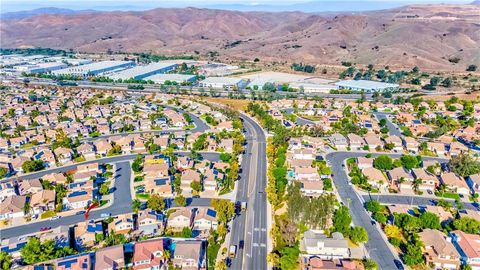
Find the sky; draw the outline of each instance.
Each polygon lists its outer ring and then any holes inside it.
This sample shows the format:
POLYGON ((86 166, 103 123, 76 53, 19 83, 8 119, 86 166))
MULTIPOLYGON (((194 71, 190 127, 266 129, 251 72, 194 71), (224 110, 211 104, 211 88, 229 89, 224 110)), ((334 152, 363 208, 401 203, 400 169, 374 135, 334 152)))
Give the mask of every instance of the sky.
POLYGON ((36 9, 36 8, 49 7, 66 8, 76 10, 92 9, 105 11, 116 10, 144 10, 156 8, 186 7, 213 8, 252 11, 250 10, 273 11, 292 11, 296 10, 317 12, 324 11, 357 11, 379 9, 396 7, 408 4, 454 3, 465 4, 472 2, 474 0, 445 0, 441 1, 435 0, 333 0, 251 0, 247 1, 237 0, 177 0, 173 1, 167 0, 138 0, 134 1, 118 0, 86 0, 82 1, 76 0, 0 0, 0 13, 36 9))

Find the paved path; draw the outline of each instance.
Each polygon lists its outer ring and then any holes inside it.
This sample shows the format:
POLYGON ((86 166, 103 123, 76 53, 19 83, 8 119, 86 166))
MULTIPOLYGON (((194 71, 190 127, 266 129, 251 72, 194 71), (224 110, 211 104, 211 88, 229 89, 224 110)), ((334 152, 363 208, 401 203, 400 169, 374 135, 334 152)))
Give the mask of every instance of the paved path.
POLYGON ((402 137, 402 133, 401 132, 397 126, 393 124, 389 118, 392 114, 391 113, 379 112, 373 112, 374 116, 378 119, 379 122, 382 119, 386 119, 386 126, 388 127, 390 136, 391 135, 395 135, 399 137, 402 137))
POLYGON ((241 115, 246 132, 246 138, 245 153, 241 165, 242 169, 238 186, 237 197, 237 201, 247 202, 247 211, 238 216, 233 220, 230 245, 237 245, 237 255, 232 261, 231 269, 239 270, 244 269, 257 269, 262 270, 267 268, 266 258, 267 254, 267 218, 266 195, 264 191, 266 186, 266 140, 263 129, 254 121, 245 115, 241 115), (244 249, 239 249, 240 241, 244 241, 244 249))

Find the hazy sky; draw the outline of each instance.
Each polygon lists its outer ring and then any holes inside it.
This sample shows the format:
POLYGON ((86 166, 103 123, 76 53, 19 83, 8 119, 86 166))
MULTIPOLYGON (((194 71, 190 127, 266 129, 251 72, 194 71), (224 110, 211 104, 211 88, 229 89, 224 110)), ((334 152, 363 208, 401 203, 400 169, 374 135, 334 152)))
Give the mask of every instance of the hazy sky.
POLYGON ((177 0, 173 1, 165 0, 138 0, 134 1, 118 0, 87 0, 83 1, 75 0, 0 0, 0 13, 23 10, 27 10, 45 7, 51 7, 66 8, 78 10, 86 9, 107 10, 142 10, 160 7, 184 7, 189 6, 234 9, 241 9, 246 6, 246 9, 255 9, 252 7, 259 7, 259 9, 265 9, 272 6, 284 10, 295 10, 296 8, 303 7, 302 9, 309 5, 316 6, 316 9, 334 10, 337 9, 342 10, 350 7, 350 10, 386 8, 415 3, 459 3, 459 4, 472 2, 473 0, 393 0, 294 0, 249 0, 245 1, 239 0, 177 0), (363 6, 362 3, 368 3, 363 6))

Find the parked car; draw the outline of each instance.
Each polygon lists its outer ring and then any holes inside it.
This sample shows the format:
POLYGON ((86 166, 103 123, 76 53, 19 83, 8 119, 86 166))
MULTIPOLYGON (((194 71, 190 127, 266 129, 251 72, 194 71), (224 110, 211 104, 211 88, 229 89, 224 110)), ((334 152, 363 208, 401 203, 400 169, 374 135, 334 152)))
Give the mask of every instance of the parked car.
POLYGON ((102 218, 107 218, 111 216, 111 213, 103 213, 99 216, 102 218))
POLYGON ((41 226, 40 231, 46 231, 51 229, 51 227, 42 227, 41 226))
POLYGON ((60 216, 54 216, 50 218, 51 221, 56 220, 60 218, 60 216))

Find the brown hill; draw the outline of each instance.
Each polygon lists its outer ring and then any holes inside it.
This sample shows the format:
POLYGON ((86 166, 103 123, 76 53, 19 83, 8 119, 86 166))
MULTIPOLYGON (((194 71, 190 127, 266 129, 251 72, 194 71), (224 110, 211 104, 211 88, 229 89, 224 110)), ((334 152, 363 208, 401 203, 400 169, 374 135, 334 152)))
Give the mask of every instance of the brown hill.
POLYGON ((370 63, 398 67, 411 67, 416 65, 426 69, 463 70, 469 64, 480 64, 480 7, 475 5, 416 5, 395 9, 359 14, 318 15, 295 12, 272 13, 262 12, 242 12, 191 8, 181 9, 157 9, 141 12, 103 12, 74 15, 43 15, 17 20, 0 21, 1 47, 44 47, 70 49, 87 52, 123 51, 130 52, 140 52, 145 51, 168 55, 197 53, 203 56, 213 51, 218 52, 220 60, 231 59, 253 60, 256 56, 264 61, 304 62, 314 64, 337 64, 341 61, 349 61, 364 64, 370 63))

